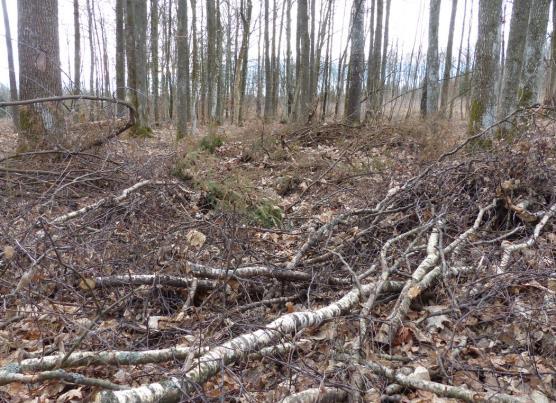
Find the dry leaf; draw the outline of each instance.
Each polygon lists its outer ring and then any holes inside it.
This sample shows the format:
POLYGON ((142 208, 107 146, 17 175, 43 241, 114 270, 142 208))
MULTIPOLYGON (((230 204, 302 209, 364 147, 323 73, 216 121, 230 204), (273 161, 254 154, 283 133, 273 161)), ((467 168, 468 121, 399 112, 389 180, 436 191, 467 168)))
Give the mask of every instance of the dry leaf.
POLYGON ((6 245, 5 247, 4 245, 3 251, 4 257, 8 260, 12 260, 15 255, 15 250, 12 246, 8 245, 6 245))
POLYGON ((91 278, 83 278, 79 283, 79 287, 84 290, 91 290, 95 288, 96 284, 96 283, 95 279, 91 278))
POLYGON ((193 229, 188 232, 186 236, 186 240, 189 245, 195 247, 199 247, 199 248, 203 246, 206 240, 206 236, 201 232, 197 230, 193 229))

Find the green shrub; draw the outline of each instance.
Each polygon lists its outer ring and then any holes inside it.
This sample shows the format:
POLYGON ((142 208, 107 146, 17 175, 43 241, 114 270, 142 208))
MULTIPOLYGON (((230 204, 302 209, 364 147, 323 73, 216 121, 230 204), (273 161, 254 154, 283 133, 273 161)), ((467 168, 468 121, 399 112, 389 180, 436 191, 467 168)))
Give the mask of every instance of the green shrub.
POLYGON ((270 201, 266 200, 258 204, 255 209, 253 214, 255 222, 261 226, 267 228, 277 227, 281 225, 283 220, 283 212, 281 208, 270 201))
POLYGON ((222 137, 219 136, 215 134, 208 134, 202 138, 199 144, 199 149, 207 151, 212 154, 213 153, 220 147, 224 144, 222 137))

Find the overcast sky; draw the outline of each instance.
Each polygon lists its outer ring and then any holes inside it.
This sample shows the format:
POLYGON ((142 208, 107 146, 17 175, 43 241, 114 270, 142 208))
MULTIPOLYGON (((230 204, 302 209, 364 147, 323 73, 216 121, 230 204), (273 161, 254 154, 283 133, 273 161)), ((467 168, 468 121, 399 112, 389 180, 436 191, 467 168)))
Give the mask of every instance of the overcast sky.
MULTIPOLYGON (((390 43, 393 47, 397 43, 406 53, 410 52, 413 45, 426 44, 429 0, 392 0, 392 5, 390 23, 390 43)), ((59 6, 59 24, 61 59, 61 68, 67 77, 72 77, 73 39, 73 0, 58 0, 59 6)), ((345 45, 349 22, 349 13, 352 0, 336 0, 336 11, 334 15, 334 53, 337 58, 345 45)), ((92 0, 104 18, 109 42, 111 63, 114 64, 114 6, 115 0, 92 0)), ((87 23, 85 8, 85 0, 81 0, 82 50, 83 59, 82 76, 84 81, 88 80, 89 62, 87 23)), ((442 2, 439 32, 440 49, 445 48, 447 41, 451 2, 446 0, 442 2)), ((2 20, 0 32, 0 82, 6 85, 9 81, 5 42, 5 28, 2 20)), ((454 55, 457 55, 462 27, 464 6, 467 2, 467 20, 468 22, 472 0, 459 0, 454 47, 454 55)), ((10 20, 17 69, 17 0, 7 0, 8 11, 10 20)), ((253 22, 256 23, 251 41, 250 58, 256 58, 259 23, 258 17, 261 4, 263 0, 253 0, 253 22)), ((472 35, 473 41, 475 37, 478 1, 474 0, 472 35)), ((509 26, 510 4, 506 8, 507 24, 509 26)), ((291 16, 294 24, 292 37, 295 31, 295 16, 291 16)), ((280 21, 281 7, 277 17, 280 21)), ((203 0, 199 2, 200 7, 204 4, 203 0)), ((286 46, 282 45, 283 52, 286 46)), ((283 3, 279 0, 278 5, 283 3)))

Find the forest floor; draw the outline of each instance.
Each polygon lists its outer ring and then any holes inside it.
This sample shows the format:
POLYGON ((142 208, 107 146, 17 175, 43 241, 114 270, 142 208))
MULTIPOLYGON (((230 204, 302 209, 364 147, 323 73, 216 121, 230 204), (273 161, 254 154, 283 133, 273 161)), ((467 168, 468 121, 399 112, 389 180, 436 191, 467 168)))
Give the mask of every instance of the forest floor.
POLYGON ((11 159, 17 137, 4 122, 0 128, 0 401, 12 402, 120 401, 140 390, 152 400, 272 402, 361 401, 375 402, 522 401, 546 402, 556 400, 556 144, 555 126, 544 116, 531 112, 510 139, 481 138, 466 145, 465 124, 414 121, 353 128, 337 123, 294 126, 253 122, 242 128, 203 129, 197 137, 176 144, 172 128, 159 127, 152 138, 136 139, 123 135, 96 149, 80 153, 26 153, 11 159))

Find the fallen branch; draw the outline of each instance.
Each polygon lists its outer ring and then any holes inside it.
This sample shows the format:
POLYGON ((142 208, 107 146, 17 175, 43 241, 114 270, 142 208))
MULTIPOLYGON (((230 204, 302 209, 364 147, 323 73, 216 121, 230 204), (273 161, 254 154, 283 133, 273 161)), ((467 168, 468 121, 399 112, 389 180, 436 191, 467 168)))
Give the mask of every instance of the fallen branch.
POLYGON ((0 385, 4 385, 16 382, 26 384, 33 384, 48 380, 61 380, 69 383, 81 385, 94 386, 110 390, 124 390, 129 388, 129 386, 115 384, 109 381, 101 379, 87 377, 80 374, 73 373, 69 373, 61 369, 57 369, 59 370, 47 371, 36 374, 30 375, 15 373, 0 372, 0 385))
MULTIPOLYGON (((177 401, 195 390, 195 384, 201 384, 220 371, 221 365, 228 365, 236 361, 246 354, 263 348, 276 342, 285 335, 294 333, 308 327, 318 327, 324 322, 337 317, 349 311, 360 300, 359 290, 355 289, 346 294, 338 301, 317 310, 291 313, 278 318, 261 329, 243 334, 219 346, 213 348, 197 360, 196 364, 181 378, 173 377, 165 381, 158 382, 123 391, 102 391, 95 396, 95 402, 113 403, 115 402, 128 403, 136 402, 147 403, 163 401, 168 402, 177 401)), ((362 285, 363 292, 369 293, 374 284, 362 285)), ((385 290, 389 289, 385 285, 385 290)))
MULTIPOLYGON (((220 279, 224 280, 233 277, 242 278, 265 277, 288 281, 298 281, 307 282, 314 281, 314 275, 300 271, 273 268, 264 266, 258 266, 242 267, 228 270, 215 268, 191 262, 187 262, 185 272, 197 277, 204 277, 212 279, 220 279)), ((352 283, 350 279, 329 278, 327 281, 329 285, 348 285, 352 283)))
POLYGON ((289 396, 283 399, 281 403, 333 403, 343 401, 347 398, 348 394, 346 391, 338 388, 328 387, 323 386, 318 388, 313 388, 302 391, 289 396))
POLYGON ((501 274, 505 272, 509 264, 512 253, 513 253, 519 250, 527 249, 533 246, 536 242, 542 230, 546 224, 556 213, 556 204, 554 204, 543 216, 539 223, 535 227, 533 234, 527 241, 517 244, 512 244, 508 241, 502 242, 502 246, 503 252, 500 264, 497 270, 497 274, 501 274))
POLYGON ((488 393, 472 391, 463 387, 452 386, 430 381, 423 380, 408 376, 371 361, 361 362, 358 364, 369 369, 374 373, 385 377, 403 386, 407 387, 431 392, 439 396, 458 399, 468 402, 478 402, 485 401, 496 403, 520 403, 531 402, 526 398, 516 397, 500 393, 488 393))
POLYGON ((153 274, 155 275, 123 275, 100 277, 94 277, 90 279, 87 279, 87 289, 92 289, 100 287, 117 287, 133 285, 135 286, 146 285, 158 285, 169 286, 179 288, 192 288, 195 283, 197 288, 201 290, 214 289, 220 286, 220 284, 214 281, 165 275, 153 274))

